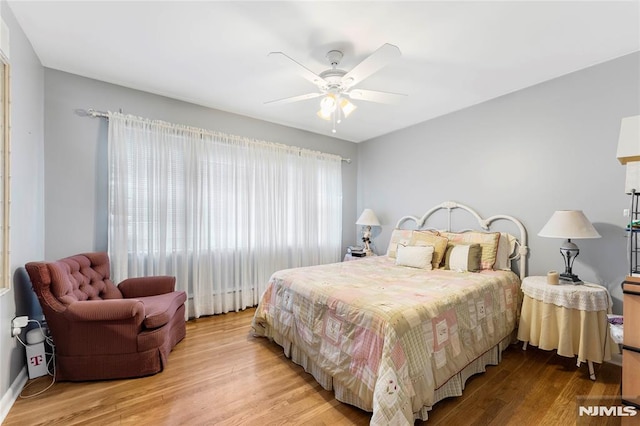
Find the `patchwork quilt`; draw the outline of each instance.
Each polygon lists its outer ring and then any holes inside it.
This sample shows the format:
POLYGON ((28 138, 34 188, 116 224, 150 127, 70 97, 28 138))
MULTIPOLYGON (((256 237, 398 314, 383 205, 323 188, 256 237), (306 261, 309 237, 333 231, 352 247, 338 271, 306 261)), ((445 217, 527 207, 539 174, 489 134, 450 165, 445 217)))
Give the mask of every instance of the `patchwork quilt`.
POLYGON ((355 395, 373 412, 371 424, 414 424, 414 416, 422 407, 434 405, 434 391, 471 362, 508 336, 515 328, 520 280, 514 272, 488 270, 478 273, 437 270, 428 271, 396 265, 393 258, 378 256, 347 262, 283 270, 273 274, 253 318, 254 333, 259 336, 283 338, 295 345, 321 368, 355 395))

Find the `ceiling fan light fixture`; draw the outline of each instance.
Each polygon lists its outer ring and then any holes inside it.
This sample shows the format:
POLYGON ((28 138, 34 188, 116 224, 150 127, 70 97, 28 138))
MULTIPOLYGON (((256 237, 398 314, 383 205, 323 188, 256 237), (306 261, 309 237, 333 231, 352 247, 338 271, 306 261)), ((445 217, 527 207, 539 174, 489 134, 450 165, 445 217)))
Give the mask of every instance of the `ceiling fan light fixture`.
POLYGON ((357 107, 347 99, 333 94, 328 94, 320 101, 320 109, 317 113, 318 116, 324 120, 329 121, 334 121, 334 131, 335 129, 335 124, 340 124, 343 118, 347 118, 357 107))
POLYGON ((335 111, 337 104, 335 97, 333 94, 329 94, 322 98, 322 99, 320 103, 321 110, 325 115, 329 115, 335 111))
POLYGON ((353 104, 347 99, 343 97, 340 101, 340 106, 344 117, 346 118, 358 107, 353 104))
POLYGON ((324 120, 328 120, 327 121, 331 120, 332 116, 332 112, 328 112, 322 109, 320 109, 317 113, 318 116, 324 120))

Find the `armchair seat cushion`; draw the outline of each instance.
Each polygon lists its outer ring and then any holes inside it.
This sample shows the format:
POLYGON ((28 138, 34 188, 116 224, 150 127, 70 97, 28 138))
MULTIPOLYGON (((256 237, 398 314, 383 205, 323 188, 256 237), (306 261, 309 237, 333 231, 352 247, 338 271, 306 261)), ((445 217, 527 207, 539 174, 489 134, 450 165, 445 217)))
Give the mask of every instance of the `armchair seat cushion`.
POLYGON ((171 318, 173 318, 177 311, 186 302, 186 293, 183 291, 175 291, 173 292, 152 296, 136 298, 143 303, 145 311, 145 317, 143 321, 144 328, 151 329, 161 327, 167 324, 171 318))

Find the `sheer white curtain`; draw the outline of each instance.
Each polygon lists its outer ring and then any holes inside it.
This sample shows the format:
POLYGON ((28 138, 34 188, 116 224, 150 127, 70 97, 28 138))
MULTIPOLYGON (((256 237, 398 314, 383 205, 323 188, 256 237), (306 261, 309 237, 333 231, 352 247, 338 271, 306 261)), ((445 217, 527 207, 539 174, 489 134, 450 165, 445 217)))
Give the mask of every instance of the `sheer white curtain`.
POLYGON ((115 281, 126 277, 162 274, 175 275, 179 288, 187 291, 192 301, 191 314, 197 316, 240 310, 257 304, 271 274, 279 269, 340 261, 341 251, 342 197, 341 157, 278 144, 270 143, 116 113, 109 113, 109 251, 115 281))

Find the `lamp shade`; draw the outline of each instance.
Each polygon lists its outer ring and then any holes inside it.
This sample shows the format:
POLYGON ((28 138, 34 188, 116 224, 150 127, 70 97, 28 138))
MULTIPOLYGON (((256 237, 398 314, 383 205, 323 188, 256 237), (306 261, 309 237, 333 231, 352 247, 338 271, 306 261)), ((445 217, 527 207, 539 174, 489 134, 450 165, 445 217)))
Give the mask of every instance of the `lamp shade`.
POLYGON ((346 119, 357 107, 348 100, 343 98, 340 102, 340 106, 343 114, 346 119))
POLYGON ((365 209, 357 220, 356 225, 369 226, 380 226, 380 223, 374 212, 370 209, 365 209))
POLYGON ((617 157, 621 164, 626 164, 629 162, 633 162, 640 161, 640 115, 622 118, 617 149, 617 157))
POLYGON ((555 212, 538 234, 538 236, 552 238, 575 239, 579 239, 600 238, 601 236, 581 210, 560 210, 555 212))

